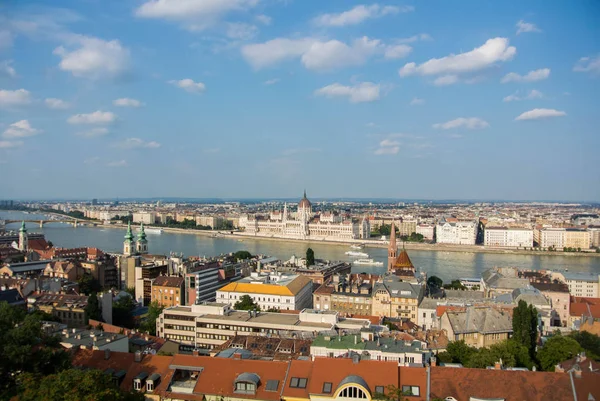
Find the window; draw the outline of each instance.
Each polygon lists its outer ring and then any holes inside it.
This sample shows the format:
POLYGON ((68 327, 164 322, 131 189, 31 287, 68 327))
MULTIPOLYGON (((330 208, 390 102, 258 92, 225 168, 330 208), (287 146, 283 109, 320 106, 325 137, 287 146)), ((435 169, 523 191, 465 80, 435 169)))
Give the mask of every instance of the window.
POLYGON ((375 389, 375 393, 380 394, 384 394, 384 386, 376 386, 375 389))
POLYGON ((306 388, 307 382, 307 378, 302 378, 292 377, 290 381, 290 385, 288 385, 292 388, 306 388))
POLYGON ((235 392, 237 393, 252 394, 254 393, 256 389, 256 385, 253 383, 241 382, 237 382, 236 385, 235 392))
POLYGON ((331 393, 332 389, 332 383, 330 382, 325 382, 323 385, 323 387, 322 392, 326 394, 327 394, 331 393))
POLYGON ((152 392, 153 391, 153 387, 154 387, 152 382, 148 382, 146 383, 147 387, 146 385, 147 388, 146 388, 148 392, 152 392))
POLYGON ((363 390, 357 387, 351 386, 352 387, 347 387, 345 388, 339 393, 338 397, 349 398, 367 399, 367 396, 363 390))
POLYGON ((277 391, 279 384, 279 380, 268 380, 266 386, 265 390, 268 391, 277 391))
POLYGON ((420 396, 420 390, 419 386, 402 385, 402 392, 404 395, 411 396, 420 396))

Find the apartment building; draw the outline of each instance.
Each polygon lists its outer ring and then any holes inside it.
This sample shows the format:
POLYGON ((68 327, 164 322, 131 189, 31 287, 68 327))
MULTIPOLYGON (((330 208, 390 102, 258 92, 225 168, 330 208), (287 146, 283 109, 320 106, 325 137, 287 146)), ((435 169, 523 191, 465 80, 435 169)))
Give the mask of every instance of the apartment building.
POLYGON ((372 315, 372 299, 373 295, 372 291, 374 283, 382 277, 380 275, 360 274, 340 275, 338 274, 333 276, 331 281, 319 287, 313 294, 313 308, 327 311, 329 310, 339 312, 342 316, 355 314, 362 315, 372 315))
POLYGON ((431 224, 417 224, 415 233, 423 235, 423 238, 430 241, 434 239, 435 231, 435 225, 431 224))
POLYGON ((184 278, 182 277, 159 276, 151 282, 151 302, 156 302, 163 307, 171 307, 185 304, 184 278))
POLYGON ((596 298, 600 297, 599 287, 600 289, 600 274, 596 273, 592 273, 572 272, 567 271, 563 272, 552 272, 551 277, 567 284, 568 286, 570 295, 580 297, 591 297, 596 298))
POLYGON ((450 341, 459 341, 464 340, 467 345, 479 348, 489 347, 494 344, 506 340, 512 336, 512 320, 508 313, 498 311, 495 309, 487 307, 468 307, 463 311, 454 311, 446 310, 442 316, 440 327, 448 333, 448 337, 450 341))
POLYGON ((565 228, 565 234, 564 247, 576 249, 589 249, 591 245, 591 233, 587 229, 565 228))
POLYGON ((224 343, 237 335, 255 335, 288 337, 305 335, 309 337, 319 332, 337 329, 359 330, 370 326, 370 322, 365 319, 343 319, 335 312, 324 312, 306 309, 298 313, 278 313, 251 311, 234 311, 229 304, 216 303, 194 304, 189 307, 176 307, 164 309, 157 323, 157 335, 164 338, 175 341, 193 348, 205 349, 209 350, 224 343))
POLYGON ((185 274, 185 279, 186 305, 191 305, 195 303, 199 303, 215 301, 217 290, 230 283, 241 279, 241 268, 240 264, 226 264, 222 265, 217 261, 198 266, 185 274))
POLYGON ((195 216, 196 225, 207 226, 213 229, 218 226, 222 224, 224 220, 223 218, 219 216, 199 215, 195 216))
POLYGON ((453 218, 449 218, 441 221, 436 225, 436 242, 446 244, 473 245, 476 243, 478 228, 478 223, 475 221, 466 221, 453 218))
POLYGON ((561 249, 565 246, 565 234, 566 230, 563 228, 546 227, 539 229, 539 247, 546 249, 550 248, 561 249))
POLYGON ((490 247, 510 247, 521 248, 526 247, 530 248, 533 247, 533 229, 510 227, 486 227, 484 231, 484 245, 490 247))
POLYGON ((54 294, 50 293, 33 293, 27 299, 29 308, 39 310, 61 319, 61 321, 69 327, 82 327, 88 325, 87 315, 85 309, 87 307, 88 297, 81 295, 54 294))
POLYGON ((405 220, 404 218, 398 223, 396 223, 399 233, 400 236, 408 236, 416 232, 417 228, 417 220, 415 219, 406 218, 405 220))
POLYGON ((137 211, 139 212, 135 212, 132 214, 133 222, 136 223, 141 223, 149 225, 151 224, 155 224, 156 220, 156 214, 155 212, 145 211, 137 211))
POLYGON ((285 310, 301 310, 312 306, 312 282, 309 278, 299 275, 285 275, 280 273, 264 274, 253 272, 250 276, 229 284, 223 287, 216 292, 216 301, 223 303, 229 303, 234 304, 240 300, 242 296, 249 295, 262 310, 274 309, 285 310))

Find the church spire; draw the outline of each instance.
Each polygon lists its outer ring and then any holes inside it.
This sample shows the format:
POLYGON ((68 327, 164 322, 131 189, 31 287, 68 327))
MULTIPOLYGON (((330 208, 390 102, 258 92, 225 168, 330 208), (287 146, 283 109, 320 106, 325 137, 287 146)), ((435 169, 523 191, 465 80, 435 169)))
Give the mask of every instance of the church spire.
POLYGON ((306 193, 306 189, 304 189, 303 199, 307 199, 306 193))
POLYGON ((140 230, 138 234, 138 241, 143 240, 141 241, 146 241, 146 236, 144 228, 143 221, 140 226, 140 230))
POLYGON ((133 240, 133 235, 131 229, 131 224, 129 220, 128 225, 128 226, 126 234, 124 237, 125 239, 130 241, 133 240))
POLYGON ((388 250, 388 271, 392 271, 394 269, 394 265, 396 261, 397 255, 397 248, 395 228, 395 224, 392 219, 390 230, 390 238, 388 250))
POLYGON ((23 219, 22 223, 21 228, 20 226, 19 232, 27 232, 26 225, 25 226, 25 222, 23 219))

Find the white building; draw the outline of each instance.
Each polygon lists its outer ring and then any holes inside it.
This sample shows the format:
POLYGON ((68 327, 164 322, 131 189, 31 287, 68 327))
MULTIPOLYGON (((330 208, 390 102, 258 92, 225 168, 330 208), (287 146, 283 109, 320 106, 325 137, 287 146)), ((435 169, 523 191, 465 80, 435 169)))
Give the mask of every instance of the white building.
POLYGON ((425 240, 433 240, 435 231, 435 226, 432 224, 418 224, 416 227, 416 232, 417 234, 421 234, 425 240))
POLYGON ((299 275, 284 275, 280 273, 268 274, 261 274, 254 272, 251 276, 229 284, 223 287, 216 292, 216 301, 220 303, 229 303, 233 305, 240 300, 242 296, 247 295, 251 297, 261 310, 275 309, 284 310, 300 310, 312 307, 312 280, 307 277, 299 275))
POLYGON ((133 218, 133 222, 138 223, 151 224, 155 224, 156 220, 156 214, 153 212, 147 212, 142 211, 138 212, 134 212, 132 216, 133 218))
POLYGON ((436 224, 436 242, 439 243, 451 244, 470 245, 475 245, 478 228, 478 223, 475 221, 467 221, 455 219, 445 219, 436 224))
POLYGON ((563 272, 552 272, 552 278, 560 280, 568 285, 570 295, 581 297, 591 297, 596 298, 600 297, 600 274, 596 273, 563 272))
POLYGON ((533 247, 533 230, 525 228, 501 227, 491 227, 484 230, 484 245, 492 247, 533 247))
POLYGON ((303 239, 327 240, 352 239, 365 239, 370 237, 370 224, 367 218, 359 219, 343 218, 334 213, 326 212, 322 214, 313 214, 312 205, 304 192, 304 197, 300 200, 296 214, 290 213, 285 205, 283 211, 275 211, 266 216, 241 216, 239 220, 239 226, 244 229, 246 233, 262 236, 303 239))

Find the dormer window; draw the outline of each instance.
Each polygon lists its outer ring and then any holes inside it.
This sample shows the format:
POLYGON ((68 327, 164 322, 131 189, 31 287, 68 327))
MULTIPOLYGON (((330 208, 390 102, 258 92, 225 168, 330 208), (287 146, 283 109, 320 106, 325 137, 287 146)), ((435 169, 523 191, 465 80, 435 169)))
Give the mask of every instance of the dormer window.
POLYGON ((259 376, 254 373, 241 373, 236 379, 234 383, 234 392, 241 394, 255 394, 260 381, 259 376))

